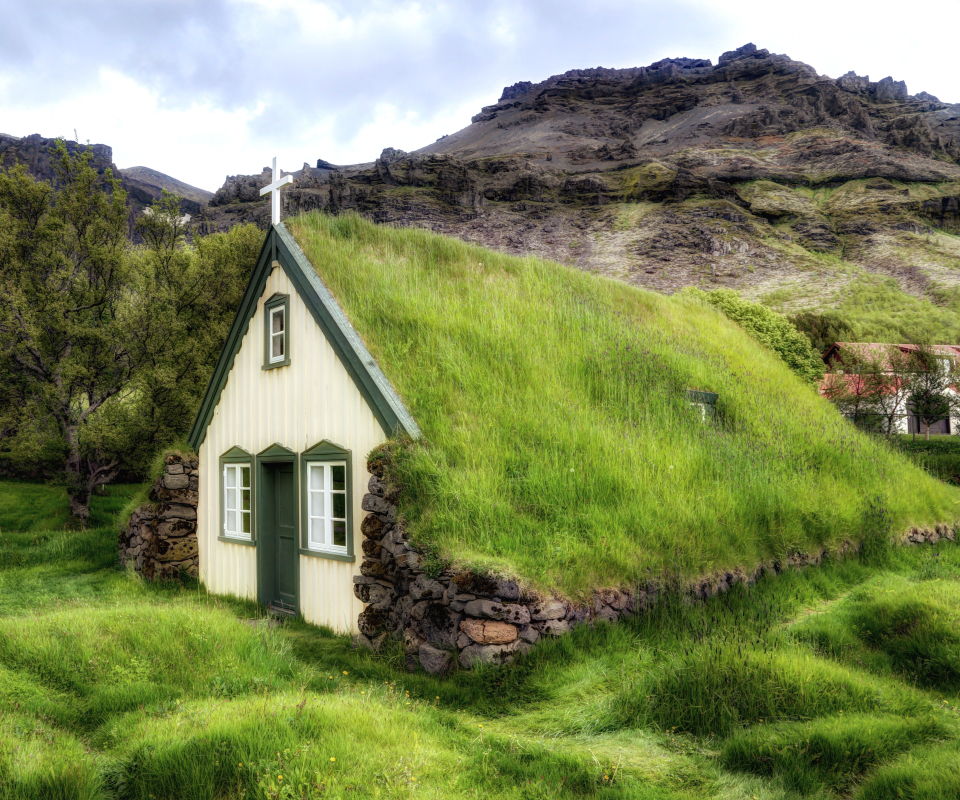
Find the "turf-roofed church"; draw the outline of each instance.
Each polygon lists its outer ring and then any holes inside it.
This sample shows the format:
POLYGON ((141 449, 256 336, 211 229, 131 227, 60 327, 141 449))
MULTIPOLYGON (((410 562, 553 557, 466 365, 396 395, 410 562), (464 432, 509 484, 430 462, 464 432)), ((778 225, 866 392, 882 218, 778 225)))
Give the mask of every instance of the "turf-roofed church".
POLYGON ((418 438, 418 427, 337 303, 283 224, 278 222, 271 227, 189 438, 199 453, 198 541, 201 579, 212 592, 254 599, 271 608, 301 615, 308 621, 344 632, 355 631, 363 605, 353 591, 354 576, 359 574, 361 502, 369 477, 366 465, 368 453, 395 432, 418 438))

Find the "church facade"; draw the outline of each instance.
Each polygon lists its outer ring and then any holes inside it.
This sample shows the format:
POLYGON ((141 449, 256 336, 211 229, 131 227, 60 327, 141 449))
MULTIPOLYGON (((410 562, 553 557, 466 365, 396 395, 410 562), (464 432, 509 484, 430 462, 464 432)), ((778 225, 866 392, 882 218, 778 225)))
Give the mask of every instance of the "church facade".
POLYGON ((189 443, 199 452, 199 489, 197 531, 201 580, 211 592, 256 600, 278 612, 302 615, 308 622, 354 633, 363 604, 353 593, 354 576, 359 576, 361 503, 369 477, 366 467, 367 454, 396 431, 419 439, 420 430, 340 308, 285 227, 278 222, 270 230, 192 430, 189 443))

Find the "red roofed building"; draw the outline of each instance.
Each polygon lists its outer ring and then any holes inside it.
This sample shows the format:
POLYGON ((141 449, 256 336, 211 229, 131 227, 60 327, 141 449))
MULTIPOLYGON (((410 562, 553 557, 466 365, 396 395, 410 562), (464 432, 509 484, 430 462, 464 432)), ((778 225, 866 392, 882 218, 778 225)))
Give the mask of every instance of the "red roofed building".
MULTIPOLYGON (((823 354, 823 360, 832 371, 826 374, 820 386, 821 395, 831 398, 842 392, 847 400, 846 406, 855 405, 858 409, 856 414, 845 412, 849 416, 879 414, 883 409, 872 409, 868 398, 873 393, 879 392, 886 397, 906 389, 903 379, 888 374, 885 378, 876 374, 864 375, 860 373, 865 362, 891 363, 898 355, 907 358, 921 350, 917 344, 907 344, 836 342, 823 354), (863 399, 862 407, 856 401, 861 395, 863 399)), ((925 433, 924 426, 915 414, 910 413, 909 404, 904 402, 903 413, 897 415, 895 430, 900 433, 925 433)), ((948 370, 956 373, 960 368, 960 345, 931 345, 927 349, 948 361, 948 370)), ((940 435, 960 432, 960 417, 943 417, 929 426, 929 434, 940 435)), ((947 391, 948 395, 958 396, 957 386, 953 385, 947 391)), ((891 364, 890 374, 895 371, 891 364)))

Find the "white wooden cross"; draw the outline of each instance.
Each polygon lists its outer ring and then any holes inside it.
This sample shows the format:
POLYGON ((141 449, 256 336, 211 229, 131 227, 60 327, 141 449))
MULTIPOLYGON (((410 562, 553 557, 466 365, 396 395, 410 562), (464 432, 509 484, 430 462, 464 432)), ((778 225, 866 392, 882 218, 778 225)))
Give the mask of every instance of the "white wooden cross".
POLYGON ((262 196, 272 192, 272 223, 277 225, 280 221, 280 188, 285 185, 292 184, 294 180, 292 176, 288 175, 278 179, 277 174, 277 160, 275 156, 272 161, 272 182, 261 189, 260 194, 262 196))

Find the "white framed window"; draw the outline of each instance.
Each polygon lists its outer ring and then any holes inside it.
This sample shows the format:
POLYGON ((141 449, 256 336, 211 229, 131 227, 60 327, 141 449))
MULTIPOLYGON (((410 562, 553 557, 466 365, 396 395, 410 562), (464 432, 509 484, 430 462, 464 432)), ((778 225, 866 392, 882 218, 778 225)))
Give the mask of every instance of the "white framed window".
POLYGON ((286 305, 281 306, 270 309, 269 336, 269 360, 271 364, 284 361, 286 357, 286 305))
POLYGON ((251 466, 247 464, 225 464, 223 473, 224 513, 223 533, 224 537, 250 540, 252 536, 251 501, 251 466))
POLYGON ((307 544, 310 549, 342 554, 348 554, 347 507, 347 463, 343 460, 329 462, 308 462, 307 467, 307 495, 308 529, 307 544))

